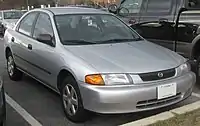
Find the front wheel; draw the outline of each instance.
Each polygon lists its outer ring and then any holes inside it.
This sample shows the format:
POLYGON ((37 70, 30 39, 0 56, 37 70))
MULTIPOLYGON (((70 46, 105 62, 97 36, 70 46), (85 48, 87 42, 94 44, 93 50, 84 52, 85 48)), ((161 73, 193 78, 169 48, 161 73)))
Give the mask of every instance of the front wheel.
POLYGON ((70 120, 74 122, 86 122, 89 117, 89 112, 86 110, 85 110, 83 106, 81 97, 78 85, 74 78, 70 76, 68 77, 66 77, 62 83, 61 91, 61 96, 62 106, 64 110, 66 117, 70 120))

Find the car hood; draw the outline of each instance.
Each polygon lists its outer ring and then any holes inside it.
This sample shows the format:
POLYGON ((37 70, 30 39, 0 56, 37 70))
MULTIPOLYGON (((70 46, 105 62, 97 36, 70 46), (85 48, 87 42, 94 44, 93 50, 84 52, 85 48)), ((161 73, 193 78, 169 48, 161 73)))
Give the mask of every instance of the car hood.
POLYGON ((13 28, 17 22, 19 20, 17 19, 5 19, 3 22, 4 25, 9 28, 13 28))
POLYGON ((150 42, 144 41, 138 41, 136 42, 119 43, 111 44, 103 44, 93 45, 71 46, 65 46, 66 49, 83 60, 97 70, 98 72, 103 73, 144 73, 163 70, 174 68, 178 66, 186 61, 186 59, 179 55, 174 52, 171 51, 158 45, 156 45, 150 42))
POLYGON ((17 19, 5 19, 4 22, 6 23, 10 23, 8 24, 12 23, 15 23, 19 20, 17 19))

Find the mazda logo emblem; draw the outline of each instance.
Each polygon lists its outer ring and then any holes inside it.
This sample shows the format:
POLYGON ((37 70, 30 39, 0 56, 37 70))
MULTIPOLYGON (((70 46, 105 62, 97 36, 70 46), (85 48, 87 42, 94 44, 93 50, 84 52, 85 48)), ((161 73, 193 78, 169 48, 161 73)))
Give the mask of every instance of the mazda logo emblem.
POLYGON ((159 72, 158 75, 158 77, 162 78, 164 76, 163 73, 159 72))

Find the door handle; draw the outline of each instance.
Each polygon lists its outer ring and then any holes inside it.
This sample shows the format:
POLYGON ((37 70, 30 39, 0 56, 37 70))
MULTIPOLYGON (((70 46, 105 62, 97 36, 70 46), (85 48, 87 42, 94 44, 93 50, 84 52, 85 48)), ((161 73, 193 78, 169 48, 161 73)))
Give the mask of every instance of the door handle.
POLYGON ((11 39, 11 42, 15 42, 15 38, 13 36, 11 39))
POLYGON ((30 44, 28 44, 28 49, 31 50, 32 50, 32 45, 30 44))

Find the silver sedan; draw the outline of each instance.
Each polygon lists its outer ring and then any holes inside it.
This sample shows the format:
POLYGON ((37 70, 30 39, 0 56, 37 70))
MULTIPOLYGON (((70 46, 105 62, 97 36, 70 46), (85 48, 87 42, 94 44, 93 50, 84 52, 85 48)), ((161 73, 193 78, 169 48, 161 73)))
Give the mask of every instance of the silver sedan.
POLYGON ((168 106, 179 102, 190 96, 196 80, 195 74, 190 70, 190 66, 185 58, 165 48, 147 41, 139 35, 116 16, 107 12, 90 8, 72 7, 63 7, 61 8, 48 8, 31 10, 21 18, 13 29, 7 29, 4 36, 5 44, 5 51, 7 63, 7 69, 10 79, 17 81, 22 79, 23 73, 27 74, 39 81, 60 94, 63 108, 66 115, 69 119, 75 122, 84 121, 89 117, 88 110, 99 113, 126 113, 150 110, 168 106))

